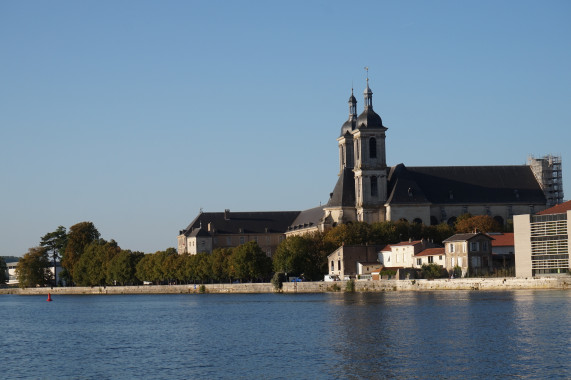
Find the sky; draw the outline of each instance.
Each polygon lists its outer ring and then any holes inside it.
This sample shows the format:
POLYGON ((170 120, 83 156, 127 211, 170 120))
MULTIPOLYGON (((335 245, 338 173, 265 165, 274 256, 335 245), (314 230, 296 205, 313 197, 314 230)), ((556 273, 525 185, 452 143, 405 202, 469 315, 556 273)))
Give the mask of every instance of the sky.
POLYGON ((348 99, 354 87, 358 113, 362 112, 367 66, 374 107, 387 127, 387 164, 414 166, 480 165, 525 165, 528 156, 562 155, 564 190, 571 195, 571 30, 569 1, 281 1, 34 1, 0 1, 0 256, 22 256, 48 232, 84 221, 92 221, 105 240, 115 239, 122 248, 150 253, 176 246, 176 237, 200 212, 305 210, 326 203, 335 184, 339 170, 337 140, 342 125, 348 117, 348 99))

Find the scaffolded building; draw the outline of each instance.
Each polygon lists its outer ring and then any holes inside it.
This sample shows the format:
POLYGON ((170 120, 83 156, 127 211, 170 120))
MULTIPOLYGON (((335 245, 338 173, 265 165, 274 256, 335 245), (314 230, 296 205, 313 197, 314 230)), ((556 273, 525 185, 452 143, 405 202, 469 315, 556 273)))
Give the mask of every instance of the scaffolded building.
POLYGON ((564 195, 563 193, 561 156, 556 156, 550 154, 537 159, 531 155, 528 158, 528 164, 531 168, 545 195, 547 200, 547 206, 550 207, 554 206, 563 202, 564 195))

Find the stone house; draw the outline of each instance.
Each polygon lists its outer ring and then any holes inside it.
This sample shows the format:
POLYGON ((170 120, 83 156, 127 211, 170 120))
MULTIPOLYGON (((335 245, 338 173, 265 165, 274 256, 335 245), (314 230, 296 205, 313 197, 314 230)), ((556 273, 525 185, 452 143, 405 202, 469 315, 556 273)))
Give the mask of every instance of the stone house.
POLYGON ((327 257, 328 262, 329 276, 333 277, 337 276, 342 280, 347 277, 354 278, 359 274, 359 265, 363 265, 363 263, 368 263, 372 270, 372 263, 378 263, 379 257, 379 252, 382 247, 378 246, 346 245, 343 245, 337 249, 327 257))
POLYGON ((445 267, 448 271, 452 271, 457 266, 461 268, 462 276, 471 275, 488 274, 492 269, 492 243, 493 238, 488 235, 481 233, 465 233, 461 234, 456 234, 444 240, 445 248, 446 263, 445 267))

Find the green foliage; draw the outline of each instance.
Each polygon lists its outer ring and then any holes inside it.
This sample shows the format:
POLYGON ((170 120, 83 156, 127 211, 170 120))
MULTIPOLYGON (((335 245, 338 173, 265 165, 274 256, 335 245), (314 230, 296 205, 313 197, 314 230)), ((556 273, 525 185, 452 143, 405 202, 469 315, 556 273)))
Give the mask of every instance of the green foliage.
POLYGON ((269 278, 271 274, 272 262, 261 249, 256 242, 252 241, 235 248, 230 259, 230 269, 233 277, 242 280, 260 280, 269 278))
POLYGON ((199 287, 199 293, 203 294, 206 293, 206 288, 204 284, 201 284, 199 287))
POLYGON ((132 252, 129 250, 122 250, 110 260, 107 267, 107 278, 110 284, 127 285, 132 285, 140 283, 136 276, 136 266, 138 263, 144 256, 143 252, 132 252))
POLYGON ((355 290, 355 280, 351 279, 346 284, 345 291, 348 292, 354 292, 355 290))
POLYGON ((462 276, 462 268, 460 266, 456 265, 453 269, 453 274, 454 278, 461 278, 462 276))
POLYGON ((28 287, 43 286, 47 285, 51 282, 52 278, 51 272, 49 270, 49 261, 47 249, 43 247, 35 247, 30 249, 18 262, 16 269, 16 275, 19 282, 19 286, 23 288, 28 287))
POLYGON ((75 267, 87 246, 93 242, 99 239, 100 235, 92 222, 81 222, 70 227, 67 237, 67 241, 62 258, 62 267, 66 269, 70 279, 75 281, 75 272, 74 274, 75 267))
MULTIPOLYGON (((67 243, 68 236, 67 235, 66 228, 60 225, 55 231, 48 233, 42 237, 40 242, 40 246, 45 247, 49 253, 51 253, 52 262, 55 269, 57 261, 59 258, 60 260, 62 254, 67 243)), ((56 274, 54 278, 54 283, 57 283, 57 274, 56 274)), ((57 273, 55 270, 54 269, 54 273, 57 273)))
POLYGON ((6 263, 2 257, 0 257, 0 285, 5 284, 8 280, 8 269, 6 263))
POLYGON ((74 267, 74 279, 77 284, 81 286, 104 286, 112 283, 112 280, 107 277, 108 273, 108 267, 113 258, 119 254, 121 250, 114 240, 107 242, 101 239, 93 242, 86 246, 83 253, 74 267))
POLYGON ((227 248, 218 248, 213 251, 209 258, 210 268, 210 272, 212 280, 222 282, 230 279, 229 266, 229 259, 232 253, 232 250, 227 248))
POLYGON ((391 270, 385 269, 380 271, 380 275, 381 277, 385 277, 386 276, 388 278, 392 277, 396 275, 396 270, 391 270))
POLYGON ((283 282, 287 280, 286 279, 285 273, 277 272, 275 272, 271 280, 272 285, 273 285, 275 290, 277 291, 282 289, 283 287, 283 282))
POLYGON ((427 279, 442 278, 447 276, 445 269, 441 266, 437 264, 433 263, 429 264, 423 264, 421 268, 422 276, 427 279))

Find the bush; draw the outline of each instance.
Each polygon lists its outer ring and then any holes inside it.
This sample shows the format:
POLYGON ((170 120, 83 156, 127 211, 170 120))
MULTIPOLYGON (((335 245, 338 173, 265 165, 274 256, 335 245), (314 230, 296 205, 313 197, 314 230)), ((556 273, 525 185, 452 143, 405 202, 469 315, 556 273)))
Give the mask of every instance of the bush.
POLYGON ((206 288, 204 284, 201 284, 199 287, 199 293, 202 294, 206 293, 206 288))
POLYGON ((285 274, 281 272, 276 272, 273 276, 271 280, 271 282, 273 285, 275 290, 277 291, 282 289, 283 287, 283 283, 286 279, 285 274))
POLYGON ((352 279, 346 283, 346 286, 345 291, 348 292, 354 292, 355 290, 355 281, 352 279))
POLYGON ((423 264, 421 269, 423 277, 427 279, 431 279, 438 278, 447 277, 447 276, 446 272, 443 267, 437 264, 432 263, 430 264, 423 264))

